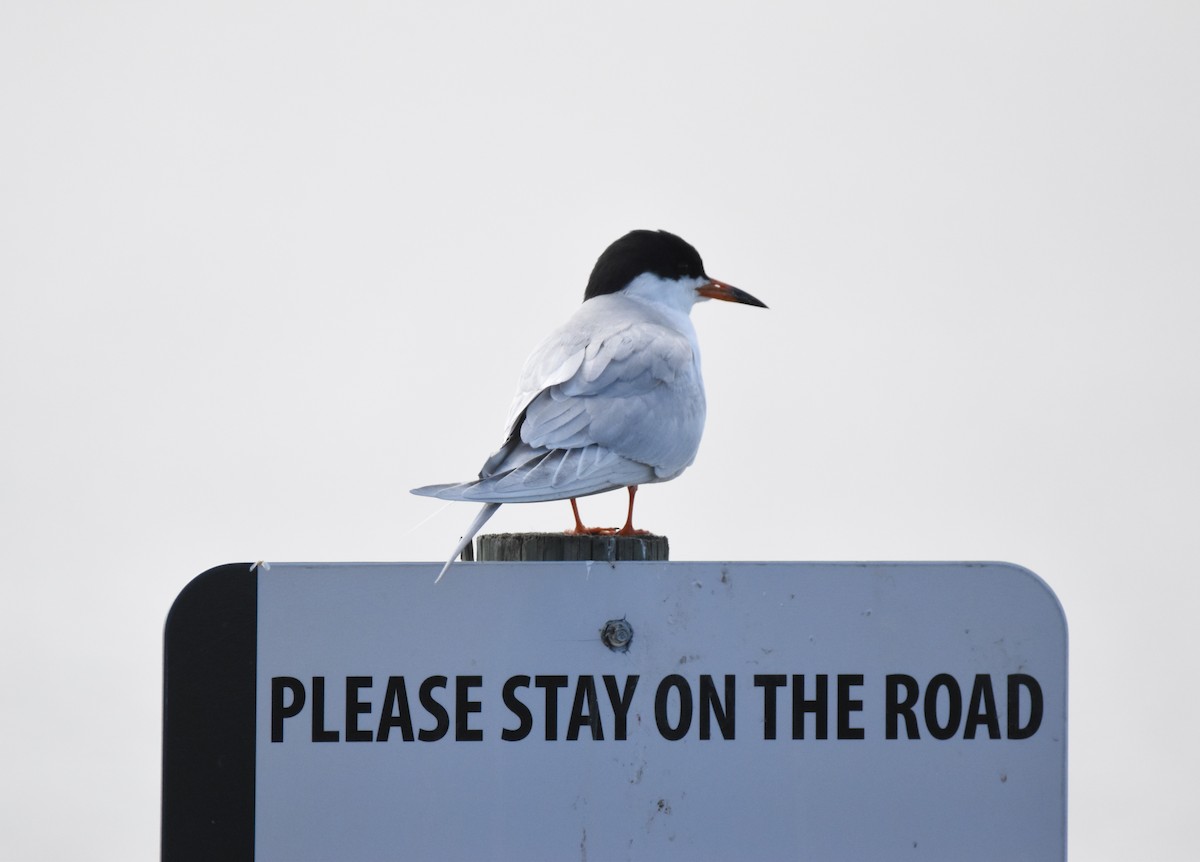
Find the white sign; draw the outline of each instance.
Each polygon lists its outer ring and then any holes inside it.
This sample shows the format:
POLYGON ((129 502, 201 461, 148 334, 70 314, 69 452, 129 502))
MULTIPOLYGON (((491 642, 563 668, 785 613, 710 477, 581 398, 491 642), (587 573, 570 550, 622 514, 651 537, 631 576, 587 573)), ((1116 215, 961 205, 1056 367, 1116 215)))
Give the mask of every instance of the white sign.
POLYGON ((1045 583, 1026 570, 1006 564, 618 563, 458 563, 437 586, 434 564, 275 564, 258 572, 254 844, 257 860, 448 859, 1065 859, 1066 631, 1061 607, 1045 583))

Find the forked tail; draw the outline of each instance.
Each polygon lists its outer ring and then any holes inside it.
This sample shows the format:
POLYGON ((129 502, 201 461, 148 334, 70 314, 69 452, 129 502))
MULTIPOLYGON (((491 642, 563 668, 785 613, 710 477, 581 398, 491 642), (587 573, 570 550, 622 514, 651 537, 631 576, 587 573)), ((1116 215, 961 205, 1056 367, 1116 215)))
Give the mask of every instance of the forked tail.
POLYGON ((471 542, 475 536, 484 525, 500 507, 501 503, 485 503, 469 526, 465 534, 458 543, 437 577, 435 583, 439 582, 451 565, 471 542))

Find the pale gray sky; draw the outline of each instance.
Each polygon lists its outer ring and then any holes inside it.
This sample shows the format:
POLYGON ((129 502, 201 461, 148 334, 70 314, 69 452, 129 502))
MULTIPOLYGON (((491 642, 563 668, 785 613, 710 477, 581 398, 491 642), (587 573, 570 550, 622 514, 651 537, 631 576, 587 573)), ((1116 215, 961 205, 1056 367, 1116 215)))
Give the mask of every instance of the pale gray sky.
MULTIPOLYGON (((755 293, 771 311, 709 304, 696 309, 709 395, 709 426, 696 464, 681 478, 638 495, 641 524, 670 535, 674 559, 1009 560, 1036 570, 1058 593, 1070 623, 1070 847, 1076 859, 1196 859, 1200 849, 1192 822, 1200 751, 1189 723, 1199 709, 1195 545, 1200 477, 1197 320, 1200 309, 1200 9, 1189 3, 611 3, 587 12, 551 3, 205 3, 201 4, 7 2, 0 9, 0 559, 5 598, 0 604, 0 859, 148 858, 158 851, 162 624, 173 597, 199 571, 235 560, 441 560, 474 511, 457 505, 410 532, 441 503, 408 495, 410 486, 471 477, 498 440, 521 362, 541 335, 573 311, 599 251, 631 227, 668 228, 698 246, 710 274, 755 293)), ((503 507, 493 530, 565 528, 566 504, 503 507)), ((623 493, 584 501, 596 521, 621 520, 623 493)))

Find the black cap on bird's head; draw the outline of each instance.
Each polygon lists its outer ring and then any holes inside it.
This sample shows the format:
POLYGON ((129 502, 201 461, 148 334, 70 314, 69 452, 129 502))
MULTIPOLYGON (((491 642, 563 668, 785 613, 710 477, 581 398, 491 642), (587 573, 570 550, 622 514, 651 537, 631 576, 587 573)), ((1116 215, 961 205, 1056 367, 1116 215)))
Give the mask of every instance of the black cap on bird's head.
POLYGON ((745 292, 710 278, 705 274, 702 260, 696 249, 680 237, 666 231, 634 230, 614 242, 601 254, 592 271, 585 293, 584 300, 621 291, 642 274, 651 274, 666 280, 699 279, 706 282, 695 289, 699 297, 719 299, 753 305, 766 308, 765 304, 745 292))
POLYGON ((601 255, 594 266, 585 293, 585 300, 601 295, 618 292, 639 275, 650 273, 666 279, 677 279, 683 277, 704 277, 703 263, 696 249, 679 237, 666 231, 634 230, 612 243, 601 255))

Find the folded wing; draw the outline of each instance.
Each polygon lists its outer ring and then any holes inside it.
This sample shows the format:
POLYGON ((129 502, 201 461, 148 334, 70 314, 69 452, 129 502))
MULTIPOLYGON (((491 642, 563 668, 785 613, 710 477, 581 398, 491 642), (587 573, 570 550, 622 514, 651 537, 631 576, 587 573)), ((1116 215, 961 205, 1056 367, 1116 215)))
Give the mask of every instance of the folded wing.
POLYGON ((489 502, 530 502, 583 496, 629 485, 661 481, 677 475, 694 460, 705 420, 703 390, 694 348, 687 336, 653 315, 633 314, 621 306, 634 300, 608 295, 587 301, 567 324, 552 334, 528 359, 512 409, 506 443, 485 462, 478 481, 414 489, 414 493, 447 499, 489 502))

